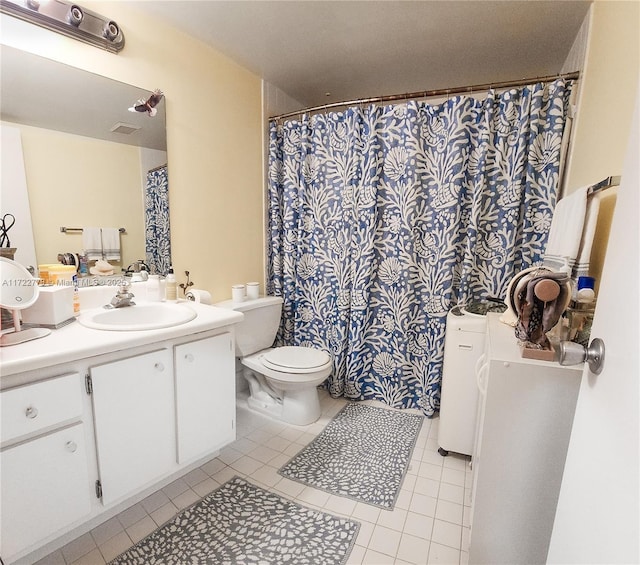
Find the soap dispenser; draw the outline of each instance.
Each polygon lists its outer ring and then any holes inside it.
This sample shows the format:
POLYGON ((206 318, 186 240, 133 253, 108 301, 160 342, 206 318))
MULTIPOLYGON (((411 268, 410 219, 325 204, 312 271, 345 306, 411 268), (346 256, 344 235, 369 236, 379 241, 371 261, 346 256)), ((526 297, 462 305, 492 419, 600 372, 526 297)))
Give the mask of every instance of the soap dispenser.
POLYGON ((177 281, 172 267, 170 267, 166 278, 165 297, 166 301, 171 302, 177 302, 177 281))

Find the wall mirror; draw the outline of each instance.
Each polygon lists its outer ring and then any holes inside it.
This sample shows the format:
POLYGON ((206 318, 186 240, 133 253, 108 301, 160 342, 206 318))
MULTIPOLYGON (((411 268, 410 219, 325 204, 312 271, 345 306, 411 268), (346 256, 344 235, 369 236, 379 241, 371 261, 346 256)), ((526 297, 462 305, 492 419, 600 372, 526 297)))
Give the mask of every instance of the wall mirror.
POLYGON ((56 263, 58 253, 79 253, 83 248, 82 227, 111 227, 124 228, 120 237, 121 257, 110 261, 116 273, 140 258, 153 263, 159 273, 164 274, 170 263, 165 99, 158 106, 156 116, 128 110, 140 99, 147 99, 152 92, 6 46, 1 46, 0 114, 3 158, 1 215, 11 213, 17 220, 8 236, 16 252, 15 259, 25 265, 33 261, 37 264, 56 263), (27 192, 27 211, 11 209, 22 184, 27 192), (34 252, 28 255, 29 242, 23 239, 22 232, 27 223, 31 223, 34 252), (17 145, 9 142, 17 137, 17 145))

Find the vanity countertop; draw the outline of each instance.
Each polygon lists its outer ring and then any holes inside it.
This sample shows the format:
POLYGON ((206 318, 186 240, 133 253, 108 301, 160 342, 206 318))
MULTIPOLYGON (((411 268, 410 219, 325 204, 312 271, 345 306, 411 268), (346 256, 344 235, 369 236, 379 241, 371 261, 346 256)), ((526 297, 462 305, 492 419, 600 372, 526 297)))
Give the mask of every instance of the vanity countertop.
POLYGON ((140 331, 107 331, 88 328, 75 321, 64 327, 52 331, 49 336, 0 349, 0 378, 24 372, 105 354, 208 331, 240 322, 244 317, 242 313, 227 309, 182 300, 179 302, 195 310, 197 314, 196 318, 184 324, 160 329, 140 331))

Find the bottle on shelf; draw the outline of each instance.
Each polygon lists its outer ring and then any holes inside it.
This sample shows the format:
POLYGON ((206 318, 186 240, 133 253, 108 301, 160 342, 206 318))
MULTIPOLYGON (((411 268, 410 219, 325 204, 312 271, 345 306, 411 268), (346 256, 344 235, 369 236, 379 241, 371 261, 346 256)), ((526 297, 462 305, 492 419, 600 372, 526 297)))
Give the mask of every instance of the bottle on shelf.
POLYGON ((594 288, 596 280, 592 277, 579 277, 576 294, 567 310, 567 314, 569 329, 568 339, 584 346, 588 347, 595 308, 596 298, 594 288))

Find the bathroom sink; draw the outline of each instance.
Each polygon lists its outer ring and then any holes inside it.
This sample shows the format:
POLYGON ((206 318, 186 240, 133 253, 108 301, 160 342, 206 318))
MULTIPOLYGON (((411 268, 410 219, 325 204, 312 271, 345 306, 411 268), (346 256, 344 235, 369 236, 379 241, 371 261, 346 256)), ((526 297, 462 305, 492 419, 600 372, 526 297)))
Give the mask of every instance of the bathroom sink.
POLYGON ((113 331, 131 331, 150 330, 171 327, 186 323, 196 318, 197 313, 187 305, 168 303, 149 303, 113 309, 100 308, 83 313, 78 317, 78 322, 84 326, 94 329, 113 331))

